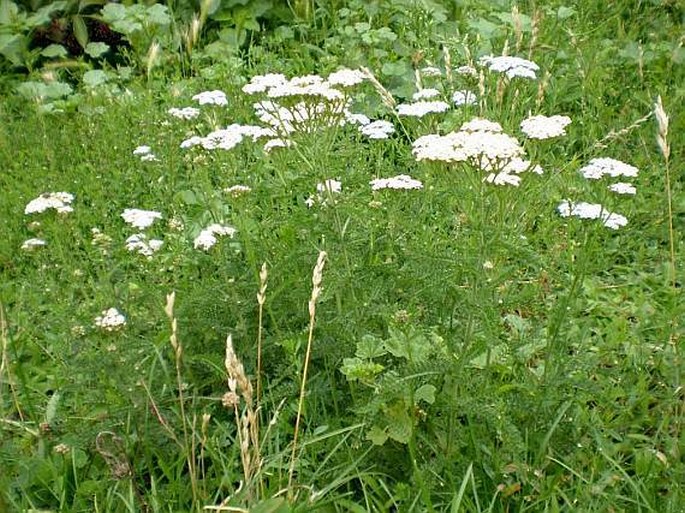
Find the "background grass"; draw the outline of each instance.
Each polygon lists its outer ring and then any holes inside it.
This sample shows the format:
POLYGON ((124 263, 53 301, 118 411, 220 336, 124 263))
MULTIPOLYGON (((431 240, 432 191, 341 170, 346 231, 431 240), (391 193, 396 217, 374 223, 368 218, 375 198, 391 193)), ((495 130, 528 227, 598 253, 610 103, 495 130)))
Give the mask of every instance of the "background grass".
MULTIPOLYGON (((93 90, 75 83, 74 107, 61 114, 42 114, 35 104, 9 94, 0 102, 0 227, 0 302, 2 309, 0 511, 193 511, 217 504, 256 511, 681 511, 683 482, 682 301, 682 122, 683 78, 682 9, 669 2, 582 2, 575 6, 518 4, 524 19, 520 49, 509 3, 348 2, 325 5, 288 27, 256 33, 231 57, 206 63, 190 78, 169 64, 144 77, 93 90), (369 141, 348 125, 296 136, 298 146, 264 155, 259 144, 245 142, 229 152, 179 149, 182 140, 231 123, 255 123, 251 99, 239 89, 257 73, 326 74, 342 66, 367 65, 400 101, 415 91, 413 65, 443 65, 441 46, 449 47, 455 67, 486 53, 499 54, 506 44, 510 54, 528 56, 542 67, 538 82, 512 81, 498 99, 498 76, 486 76, 483 104, 420 120, 394 118, 368 83, 354 93, 356 111, 394 121, 399 131, 386 141, 369 141), (414 162, 410 142, 422 134, 451 131, 476 114, 499 122, 512 135, 529 112, 568 115, 573 121, 565 138, 525 144, 529 156, 547 171, 543 176, 526 175, 519 189, 492 188, 471 168, 414 162), (259 270, 264 261, 268 267, 263 346, 264 393, 259 402, 262 468, 244 483, 239 428, 221 399, 226 391, 225 338, 229 332, 250 377, 256 374, 259 270), (328 253, 319 302, 295 485, 286 489, 307 330, 312 268, 321 249, 328 253), (593 157, 617 158, 640 168, 636 197, 609 196, 604 183, 586 182, 577 171, 593 157), (655 142, 656 122, 649 115, 659 94, 669 115, 677 275, 671 274, 664 160, 655 142), (123 241, 137 231, 124 223, 120 212, 129 207, 162 211, 164 218, 146 232, 166 242, 150 260, 126 251, 123 241), (565 198, 601 203, 627 216, 630 224, 614 233, 595 222, 559 217, 554 208, 565 198), (191 95, 209 88, 227 92, 229 107, 204 107, 198 120, 180 121, 166 114, 168 107, 192 105, 191 95), (23 215, 26 203, 46 191, 71 191, 76 197, 72 214, 23 215), (193 248, 192 239, 212 221, 236 226, 237 234, 205 252, 193 248), (423 190, 371 192, 369 179, 407 173, 423 182, 423 190), (182 351, 179 381, 163 303, 173 289, 182 351), (104 334, 93 319, 112 305, 127 315, 123 330, 104 334), (340 179, 344 191, 309 209, 304 201, 328 178, 340 179), (141 144, 150 145, 160 161, 143 162, 131 152, 141 144), (31 253, 18 249, 30 237, 44 238, 49 245, 31 253), (222 190, 238 183, 253 189, 237 199, 222 190), (106 246, 93 244, 92 227, 112 238, 106 246), (167 226, 171 218, 184 222, 180 232, 167 226), (537 102, 539 82, 545 82, 543 99, 537 102)), ((441 87, 478 89, 477 81, 460 78, 441 87)))

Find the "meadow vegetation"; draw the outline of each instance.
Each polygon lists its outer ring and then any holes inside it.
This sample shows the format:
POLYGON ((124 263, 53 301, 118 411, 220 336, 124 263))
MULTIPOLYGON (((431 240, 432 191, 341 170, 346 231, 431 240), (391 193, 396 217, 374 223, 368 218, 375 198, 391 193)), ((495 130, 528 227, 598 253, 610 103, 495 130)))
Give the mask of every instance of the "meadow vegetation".
POLYGON ((0 511, 57 512, 384 512, 680 512, 685 502, 685 402, 683 348, 684 179, 685 11, 676 1, 543 2, 407 0, 134 2, 0 2, 0 511))

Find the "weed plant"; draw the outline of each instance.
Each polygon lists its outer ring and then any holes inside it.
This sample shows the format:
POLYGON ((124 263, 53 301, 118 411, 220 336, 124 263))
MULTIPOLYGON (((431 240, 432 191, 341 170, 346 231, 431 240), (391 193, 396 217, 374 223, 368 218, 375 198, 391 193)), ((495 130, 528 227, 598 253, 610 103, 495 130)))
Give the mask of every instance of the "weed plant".
POLYGON ((435 2, 394 2, 335 2, 328 6, 296 1, 299 22, 259 35, 241 57, 192 79, 149 65, 144 80, 74 85, 79 95, 67 113, 10 95, 0 102, 1 201, 0 209, 0 511, 97 511, 108 512, 217 511, 682 511, 683 460, 682 261, 682 43, 673 43, 680 21, 676 6, 611 3, 601 13, 593 3, 547 7, 469 2, 469 13, 435 2), (535 121, 551 137, 538 139, 520 124, 535 115, 568 117, 535 121))

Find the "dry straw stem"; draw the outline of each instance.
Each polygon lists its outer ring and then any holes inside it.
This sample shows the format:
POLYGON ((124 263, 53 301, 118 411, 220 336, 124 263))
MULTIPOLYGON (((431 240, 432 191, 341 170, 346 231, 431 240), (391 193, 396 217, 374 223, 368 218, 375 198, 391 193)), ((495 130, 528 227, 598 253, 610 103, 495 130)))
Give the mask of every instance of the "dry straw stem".
POLYGON ((632 123, 632 124, 617 131, 612 130, 604 137, 593 145, 593 148, 606 148, 608 142, 628 134, 646 122, 655 114, 651 112, 646 115, 632 123))
POLYGON ((322 281, 323 271, 327 255, 326 251, 320 251, 312 276, 312 291, 308 306, 310 318, 308 340, 302 375, 300 392, 297 411, 290 465, 288 486, 289 494, 292 495, 292 486, 296 457, 297 443, 306 387, 306 383, 311 352, 316 309, 316 303, 320 294, 322 289, 321 285, 322 281))
POLYGON ((442 50, 446 76, 447 81, 451 86, 453 83, 453 76, 451 55, 447 44, 444 44, 442 50))
POLYGON ((234 349, 230 333, 226 341, 225 367, 228 375, 228 383, 229 393, 223 396, 233 398, 229 401, 223 401, 226 406, 233 407, 237 425, 243 471, 246 485, 249 485, 251 481, 261 466, 261 458, 259 444, 257 416, 254 406, 252 385, 246 374, 242 363, 237 356, 234 349), (244 412, 239 413, 237 396, 238 392, 245 402, 244 412))
POLYGON ((257 351, 257 399, 258 405, 261 398, 262 354, 262 332, 263 310, 266 298, 267 281, 268 273, 266 262, 263 262, 259 275, 260 281, 260 288, 257 297, 259 307, 257 351))
POLYGON ((369 69, 365 67, 360 67, 361 71, 366 75, 368 79, 380 95, 383 102, 389 109, 394 109, 397 103, 391 93, 383 86, 369 69))
POLYGON ((668 209, 670 264, 671 279, 673 289, 676 290, 676 271, 675 248, 675 236, 673 224, 672 192, 671 188, 670 165, 670 146, 668 142, 668 136, 669 118, 663 107, 662 101, 660 96, 658 96, 654 106, 654 113, 657 123, 657 143, 665 161, 665 169, 667 200, 668 209))

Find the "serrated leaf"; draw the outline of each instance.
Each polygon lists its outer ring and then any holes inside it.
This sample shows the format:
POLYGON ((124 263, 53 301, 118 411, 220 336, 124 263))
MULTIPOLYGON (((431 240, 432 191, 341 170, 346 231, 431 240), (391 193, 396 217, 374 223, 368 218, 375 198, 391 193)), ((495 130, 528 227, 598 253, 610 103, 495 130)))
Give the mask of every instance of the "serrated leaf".
POLYGON ((85 85, 90 88, 94 88, 108 81, 108 75, 102 70, 90 70, 84 73, 82 80, 85 85))
POLYGON ((414 393, 414 400, 416 404, 420 401, 423 401, 429 404, 433 404, 435 402, 435 398, 436 386, 429 384, 424 384, 417 389, 414 393))
POLYGON ((67 57, 68 53, 67 49, 63 46, 59 44, 51 44, 43 49, 41 52, 42 56, 50 58, 54 58, 67 57))
POLYGON ((18 15, 18 8, 14 1, 7 0, 2 0, 0 3, 0 25, 8 25, 12 23, 18 15))
POLYGON ((151 6, 147 8, 147 20, 151 23, 159 25, 167 25, 171 22, 171 18, 168 13, 168 8, 164 5, 156 3, 151 6))
POLYGON ((573 8, 565 6, 560 6, 557 11, 557 19, 560 20, 564 20, 574 15, 575 11, 573 8))
POLYGON ((82 16, 78 15, 72 16, 72 24, 74 35, 80 46, 85 49, 86 45, 88 44, 89 38, 87 27, 84 20, 82 16))
POLYGON ((388 429, 387 433, 389 437, 398 442, 404 444, 408 443, 411 438, 413 430, 413 423, 412 419, 409 415, 403 402, 400 401, 396 403, 386 411, 388 423, 388 429))
POLYGON ((384 430, 377 426, 373 426, 366 434, 366 439, 370 441, 375 445, 382 445, 386 442, 388 438, 388 434, 384 430))
POLYGON ((386 349, 385 349, 383 340, 369 334, 362 337, 357 343, 357 346, 355 354, 358 358, 367 359, 372 359, 380 357, 388 353, 386 349))
POLYGON ((101 10, 101 14, 104 22, 108 24, 112 24, 113 22, 121 20, 126 17, 126 8, 124 5, 113 3, 109 3, 101 10))

